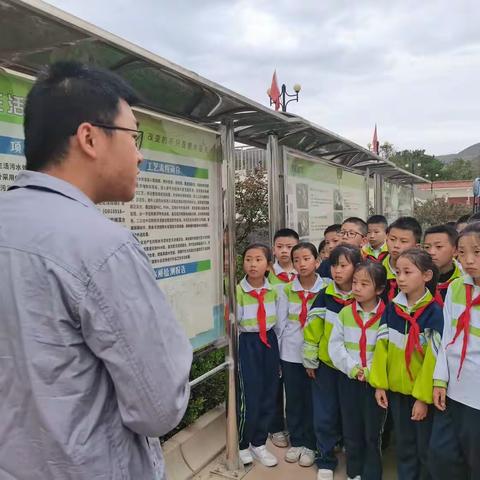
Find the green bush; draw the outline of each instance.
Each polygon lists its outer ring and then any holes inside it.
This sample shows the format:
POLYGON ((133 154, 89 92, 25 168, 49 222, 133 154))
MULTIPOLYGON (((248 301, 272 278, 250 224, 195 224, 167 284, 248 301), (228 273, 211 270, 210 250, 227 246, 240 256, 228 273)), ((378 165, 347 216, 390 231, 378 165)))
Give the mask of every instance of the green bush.
MULTIPOLYGON (((227 370, 223 370, 195 387, 191 389, 190 401, 184 416, 177 428, 167 434, 161 441, 165 441, 179 431, 195 422, 200 416, 217 406, 225 402, 227 393, 227 370)), ((190 381, 211 370, 225 361, 226 346, 222 348, 213 350, 207 349, 203 351, 196 352, 192 367, 190 374, 190 381)))

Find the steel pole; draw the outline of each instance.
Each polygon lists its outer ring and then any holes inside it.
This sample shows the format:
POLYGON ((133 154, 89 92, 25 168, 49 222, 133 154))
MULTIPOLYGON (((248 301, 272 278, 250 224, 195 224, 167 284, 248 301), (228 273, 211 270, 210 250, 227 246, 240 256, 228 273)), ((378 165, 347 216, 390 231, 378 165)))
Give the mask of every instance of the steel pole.
POLYGON ((282 191, 280 179, 280 175, 283 175, 282 165, 283 163, 280 157, 280 153, 277 135, 271 133, 268 137, 267 150, 266 154, 268 178, 268 193, 269 209, 270 243, 273 244, 273 238, 276 231, 285 226, 284 202, 282 196, 282 191))
POLYGON ((235 154, 234 131, 232 122, 228 121, 222 126, 223 176, 224 222, 224 286, 225 308, 225 318, 228 342, 228 351, 226 360, 229 364, 228 371, 228 385, 226 405, 227 411, 226 454, 226 467, 228 471, 244 471, 243 465, 239 458, 237 421, 236 400, 236 393, 238 385, 238 331, 236 319, 236 308, 235 289, 236 285, 235 216, 235 154))

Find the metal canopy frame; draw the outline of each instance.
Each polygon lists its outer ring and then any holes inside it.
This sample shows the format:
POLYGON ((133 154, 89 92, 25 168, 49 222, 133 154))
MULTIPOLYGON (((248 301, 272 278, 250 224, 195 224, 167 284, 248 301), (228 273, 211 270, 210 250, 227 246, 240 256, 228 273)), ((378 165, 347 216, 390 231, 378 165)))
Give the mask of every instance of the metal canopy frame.
POLYGON ((298 116, 277 112, 202 77, 197 74, 39 0, 0 0, 0 66, 35 76, 46 65, 60 59, 75 59, 113 70, 128 81, 137 91, 143 99, 142 107, 152 111, 188 120, 220 131, 221 125, 228 121, 232 126, 236 141, 258 147, 267 148, 269 135, 277 135, 279 145, 325 159, 341 166, 347 166, 363 173, 379 174, 386 179, 401 183, 431 183, 425 179, 400 168, 360 146, 298 116))

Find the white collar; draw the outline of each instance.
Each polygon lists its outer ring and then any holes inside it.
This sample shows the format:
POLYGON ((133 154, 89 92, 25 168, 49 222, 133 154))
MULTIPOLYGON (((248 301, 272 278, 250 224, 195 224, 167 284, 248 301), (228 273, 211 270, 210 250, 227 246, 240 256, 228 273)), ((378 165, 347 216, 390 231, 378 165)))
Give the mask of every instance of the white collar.
MULTIPOLYGON (((323 280, 317 273, 316 275, 316 279, 314 284, 312 288, 306 291, 309 291, 307 292, 317 293, 323 288, 324 284, 323 280)), ((298 292, 299 291, 305 291, 299 280, 298 276, 293 280, 292 285, 292 291, 298 292)))
POLYGON ((359 303, 356 301, 357 312, 359 312, 371 314, 375 315, 376 314, 381 303, 381 299, 379 299, 374 309, 369 312, 365 312, 359 303))
POLYGON ((268 289, 266 290, 271 290, 272 288, 271 284, 268 282, 267 278, 265 278, 263 286, 259 288, 255 288, 251 286, 247 280, 246 276, 240 281, 240 285, 244 292, 248 293, 252 291, 257 290, 257 291, 263 288, 268 289))
POLYGON ((405 308, 409 311, 410 311, 414 308, 419 304, 424 301, 427 296, 431 295, 428 289, 426 288, 423 296, 415 302, 415 304, 411 306, 408 305, 408 301, 405 293, 400 291, 393 300, 394 303, 405 308))
POLYGON ((273 269, 276 276, 277 275, 284 272, 285 273, 290 274, 288 275, 295 274, 296 276, 297 272, 293 268, 291 271, 287 271, 283 269, 280 265, 276 259, 273 265, 273 269))

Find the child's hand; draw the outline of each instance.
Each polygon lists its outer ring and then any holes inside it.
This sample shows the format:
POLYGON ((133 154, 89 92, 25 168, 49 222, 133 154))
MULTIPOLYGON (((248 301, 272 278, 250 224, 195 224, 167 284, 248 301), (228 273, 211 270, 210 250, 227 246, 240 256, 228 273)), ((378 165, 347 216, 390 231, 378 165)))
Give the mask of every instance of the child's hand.
POLYGON ((446 388, 442 387, 433 387, 433 402, 436 408, 440 410, 441 411, 445 411, 446 407, 446 388))
POLYGON ((375 398, 377 402, 378 405, 383 408, 386 409, 388 408, 388 398, 385 390, 383 389, 379 389, 377 388, 375 392, 375 398))
POLYGON ((416 400, 412 409, 412 413, 411 420, 416 421, 420 421, 426 418, 428 411, 428 406, 426 403, 419 400, 416 400))
POLYGON ((362 368, 360 368, 359 372, 358 372, 356 377, 358 381, 364 382, 366 380, 365 375, 364 369, 362 368))
POLYGON ((315 379, 315 375, 316 369, 308 368, 306 368, 306 372, 308 377, 312 379, 315 379))

